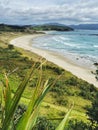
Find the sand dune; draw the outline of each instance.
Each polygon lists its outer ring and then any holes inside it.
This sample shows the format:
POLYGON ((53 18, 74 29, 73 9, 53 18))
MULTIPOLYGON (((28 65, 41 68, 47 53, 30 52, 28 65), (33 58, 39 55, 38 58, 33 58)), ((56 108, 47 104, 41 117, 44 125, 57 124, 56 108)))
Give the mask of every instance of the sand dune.
POLYGON ((94 86, 98 87, 98 81, 96 81, 95 77, 91 72, 91 70, 81 67, 72 63, 71 62, 71 61, 64 57, 58 54, 51 52, 39 49, 33 47, 31 43, 33 39, 33 38, 38 37, 44 35, 42 34, 34 34, 36 35, 31 35, 19 37, 14 39, 10 41, 10 44, 14 44, 12 45, 22 48, 26 50, 28 50, 37 54, 45 58, 46 58, 46 60, 50 61, 66 70, 70 71, 73 74, 77 76, 77 77, 82 79, 90 83, 96 85, 94 86))

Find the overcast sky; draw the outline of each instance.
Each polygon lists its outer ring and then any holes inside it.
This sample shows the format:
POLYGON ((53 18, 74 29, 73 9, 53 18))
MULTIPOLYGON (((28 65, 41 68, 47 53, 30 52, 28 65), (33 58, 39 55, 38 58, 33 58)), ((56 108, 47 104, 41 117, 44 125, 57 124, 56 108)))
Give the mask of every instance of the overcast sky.
POLYGON ((0 0, 0 23, 15 24, 37 24, 42 23, 56 23, 71 24, 90 23, 98 23, 98 0, 0 0))

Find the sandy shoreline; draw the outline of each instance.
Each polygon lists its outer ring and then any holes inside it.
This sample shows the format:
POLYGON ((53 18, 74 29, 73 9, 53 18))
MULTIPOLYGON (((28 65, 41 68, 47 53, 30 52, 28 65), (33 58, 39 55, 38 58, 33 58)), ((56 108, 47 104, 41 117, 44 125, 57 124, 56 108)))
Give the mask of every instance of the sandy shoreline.
POLYGON ((12 45, 22 48, 26 50, 28 50, 34 53, 38 54, 38 55, 43 57, 46 58, 47 61, 50 61, 66 70, 71 72, 73 74, 77 76, 77 77, 82 79, 90 83, 96 85, 94 86, 98 87, 98 83, 95 78, 95 74, 94 76, 91 72, 91 70, 87 69, 71 63, 71 62, 62 56, 59 55, 55 53, 43 50, 36 48, 32 47, 34 46, 31 47, 31 43, 33 39, 34 38, 45 35, 46 34, 33 34, 35 35, 31 35, 19 37, 14 39, 10 41, 10 44, 14 44, 12 45))

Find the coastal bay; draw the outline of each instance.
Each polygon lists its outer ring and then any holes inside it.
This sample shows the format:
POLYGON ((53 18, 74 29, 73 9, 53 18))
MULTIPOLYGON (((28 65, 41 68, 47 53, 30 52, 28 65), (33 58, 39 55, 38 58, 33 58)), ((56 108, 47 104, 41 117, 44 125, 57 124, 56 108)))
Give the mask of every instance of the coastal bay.
POLYGON ((42 49, 38 49, 38 48, 32 46, 32 42, 34 38, 40 37, 46 34, 33 34, 35 35, 31 35, 19 37, 14 39, 10 41, 10 44, 14 44, 12 45, 22 48, 26 50, 28 50, 39 55, 40 56, 44 57, 47 61, 50 61, 55 64, 61 67, 66 70, 71 72, 73 74, 79 78, 80 78, 96 86, 97 87, 98 87, 98 83, 95 78, 95 75, 91 73, 91 70, 89 69, 87 69, 83 67, 81 67, 73 63, 67 58, 66 58, 59 54, 54 52, 48 51, 42 49))

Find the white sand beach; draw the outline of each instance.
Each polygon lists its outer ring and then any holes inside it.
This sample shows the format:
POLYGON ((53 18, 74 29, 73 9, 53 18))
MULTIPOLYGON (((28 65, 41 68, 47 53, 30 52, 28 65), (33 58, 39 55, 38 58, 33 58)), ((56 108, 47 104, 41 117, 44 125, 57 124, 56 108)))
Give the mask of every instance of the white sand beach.
POLYGON ((34 53, 38 54, 38 55, 43 57, 46 58, 47 61, 50 61, 66 70, 71 72, 73 74, 77 76, 77 77, 82 79, 90 83, 96 85, 94 86, 98 87, 98 81, 96 81, 95 76, 96 75, 92 74, 90 69, 87 69, 83 67, 81 67, 70 62, 71 61, 66 58, 58 54, 48 51, 47 51, 33 47, 31 43, 32 40, 33 42, 33 38, 40 37, 38 36, 42 36, 45 34, 35 34, 33 35, 22 36, 14 39, 10 41, 10 44, 14 44, 12 45, 22 48, 26 50, 28 50, 34 53))

